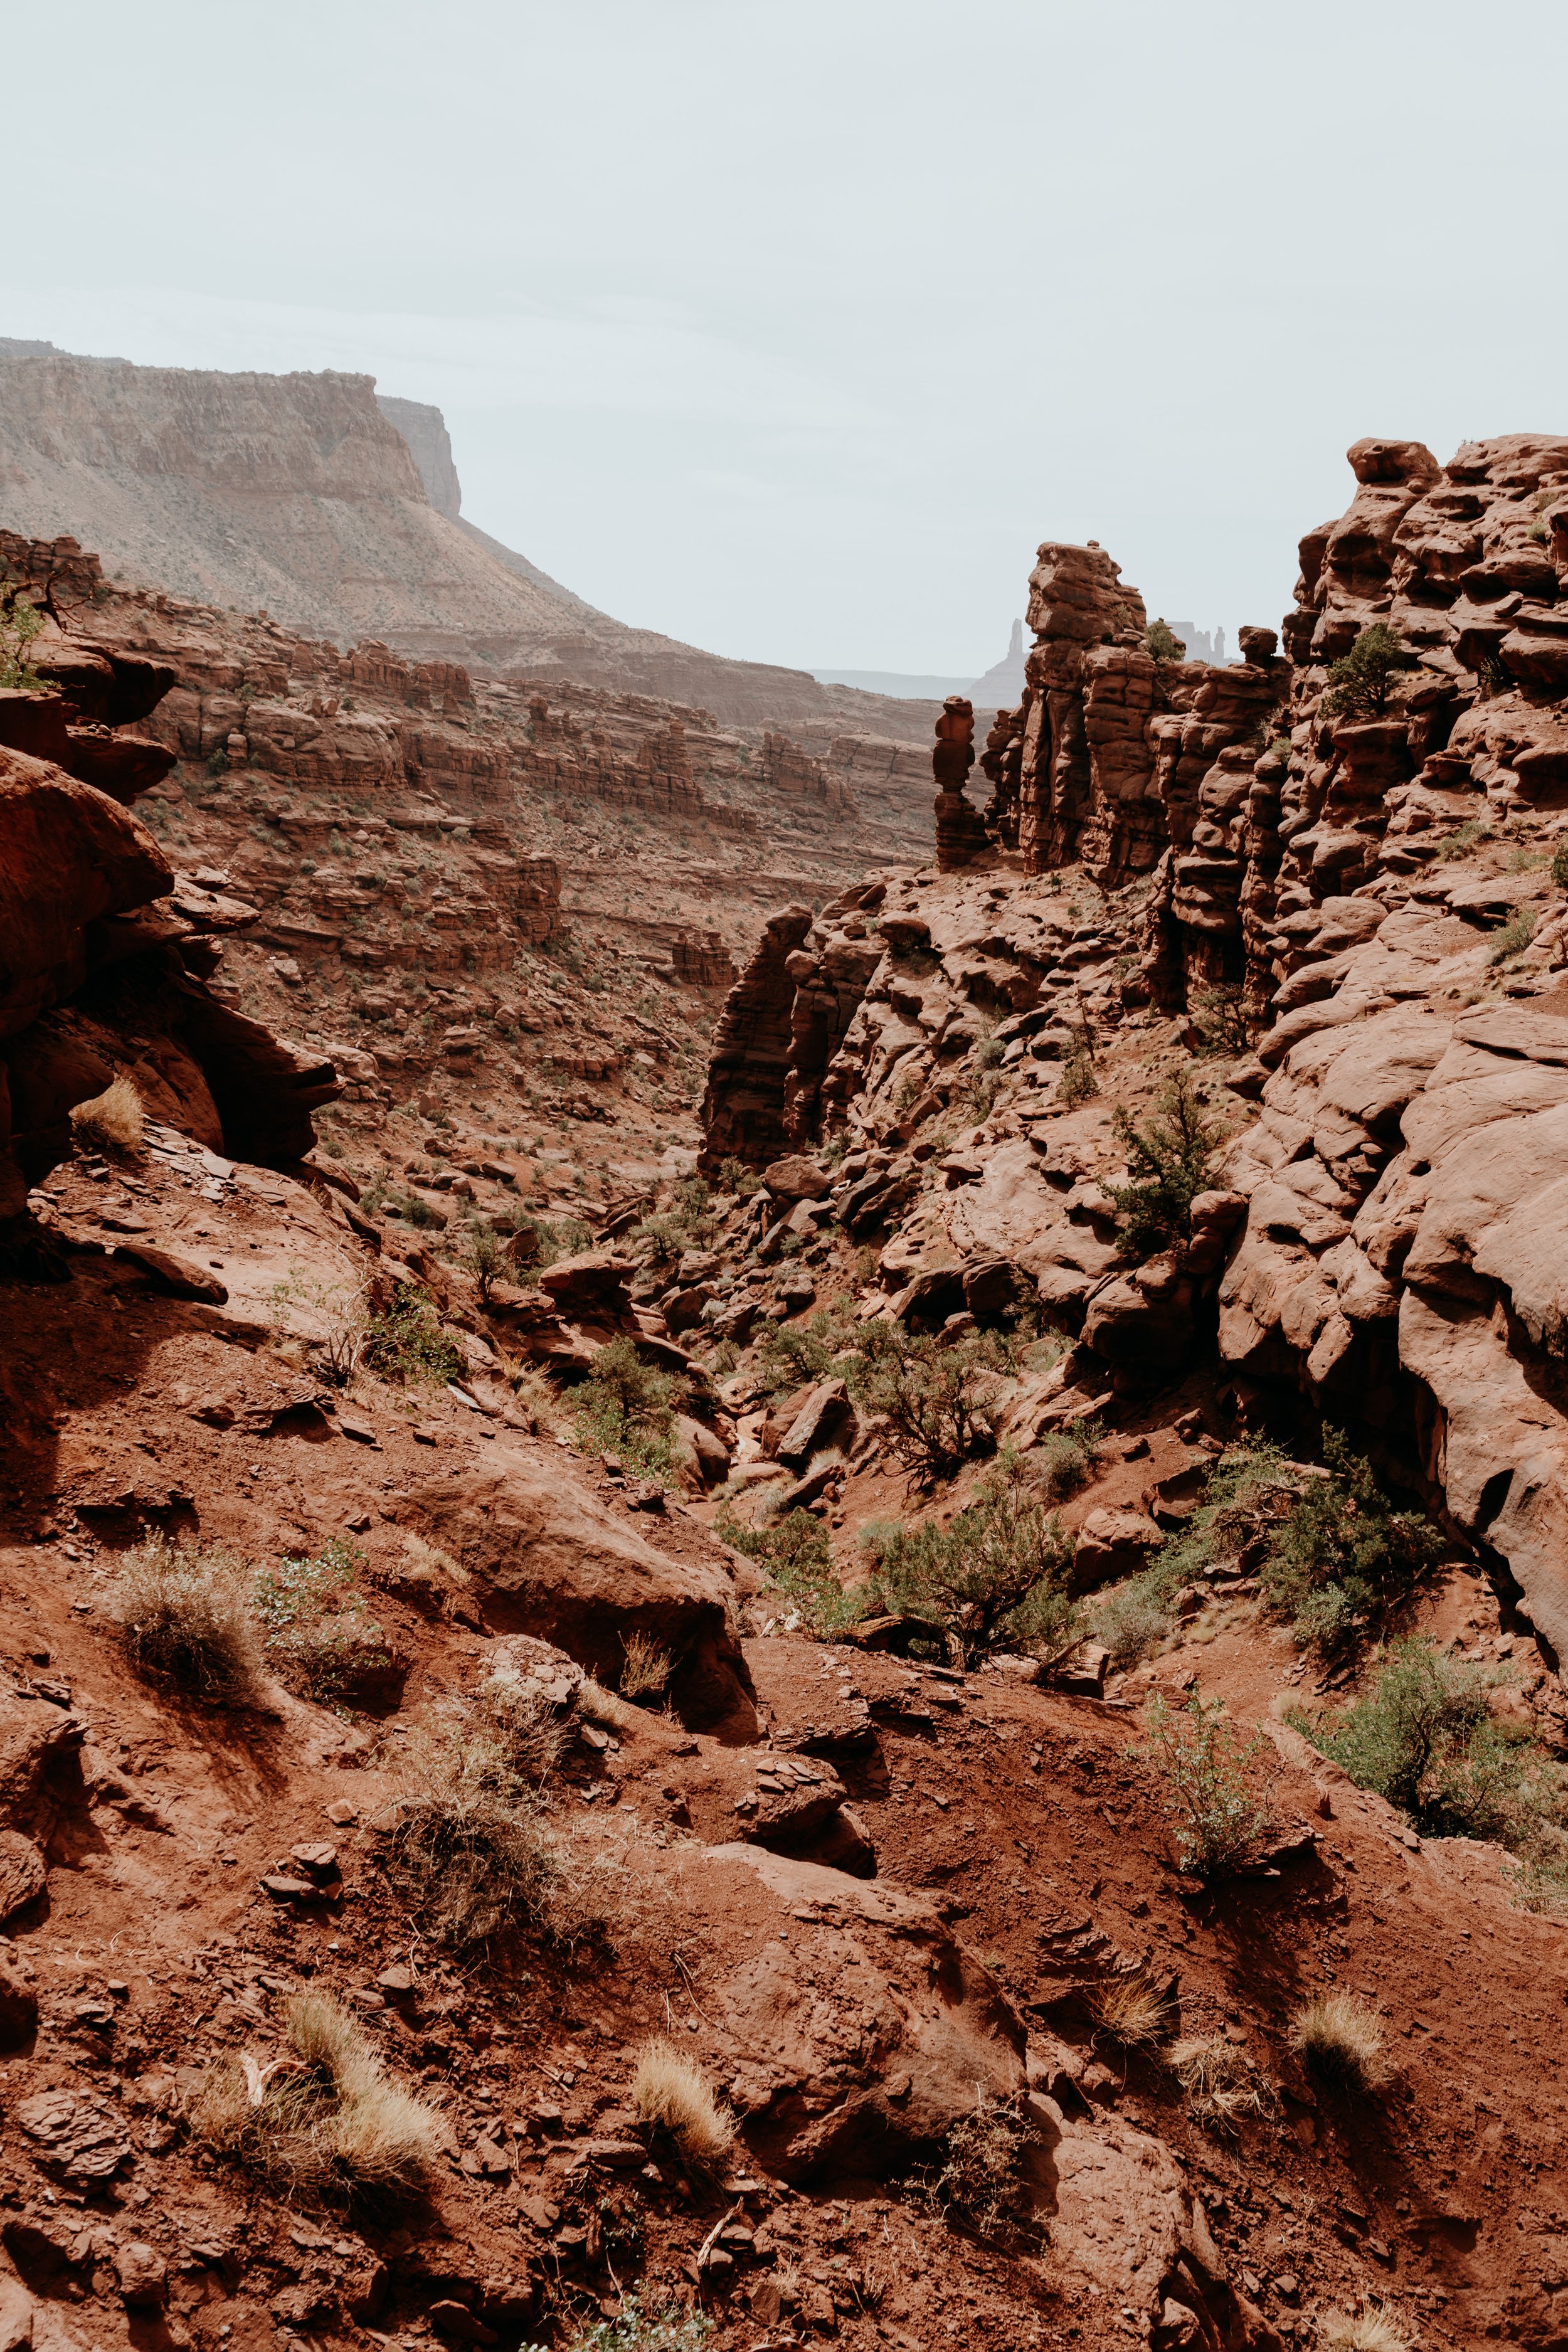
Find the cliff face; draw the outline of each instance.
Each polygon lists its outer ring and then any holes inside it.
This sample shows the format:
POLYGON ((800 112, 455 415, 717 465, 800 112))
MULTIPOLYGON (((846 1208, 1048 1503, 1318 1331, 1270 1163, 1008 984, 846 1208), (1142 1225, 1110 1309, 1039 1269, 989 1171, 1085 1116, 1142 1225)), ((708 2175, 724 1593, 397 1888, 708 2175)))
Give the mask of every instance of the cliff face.
POLYGON ((1246 1397, 1353 1429, 1489 1557, 1557 1657, 1568 1648, 1568 906, 1560 872, 1568 811, 1568 439, 1519 434, 1466 446, 1445 468, 1418 443, 1369 438, 1349 453, 1357 489, 1344 516, 1305 535, 1296 601, 1280 631, 1243 629, 1238 666, 1155 662, 1142 644, 1142 608, 1101 549, 1043 546, 1032 583, 1026 697, 991 730, 989 842, 940 883, 875 884, 768 938, 721 1016, 707 1112, 710 1164, 841 1136, 864 1151, 905 1277, 988 1251, 1019 1268, 1047 1312, 1075 1332, 1085 1385, 1147 1392, 1208 1361, 1246 1397), (1125 1181, 1125 1148, 1103 1113, 1110 1089, 1135 1104, 1156 1059, 1193 1046, 1230 1131, 1187 1240, 1131 1266, 1120 1260, 1109 1185, 1125 1181), (1331 688, 1330 666, 1375 624, 1392 632, 1392 673, 1356 706, 1331 688), (1064 1060, 1099 1068, 1087 1110, 1054 1084, 1064 1060), (933 1166, 946 1188, 921 1201, 933 1166))
POLYGON ((820 685, 807 674, 764 664, 732 662, 610 619, 460 517, 460 488, 441 412, 426 404, 376 395, 373 378, 328 373, 271 375, 147 368, 0 342, 0 525, 47 541, 66 533, 100 551, 109 570, 184 597, 270 614, 291 629, 349 644, 372 636, 418 657, 452 660, 527 679, 568 679, 701 705, 731 725, 804 724, 919 741, 931 724, 924 708, 820 685))

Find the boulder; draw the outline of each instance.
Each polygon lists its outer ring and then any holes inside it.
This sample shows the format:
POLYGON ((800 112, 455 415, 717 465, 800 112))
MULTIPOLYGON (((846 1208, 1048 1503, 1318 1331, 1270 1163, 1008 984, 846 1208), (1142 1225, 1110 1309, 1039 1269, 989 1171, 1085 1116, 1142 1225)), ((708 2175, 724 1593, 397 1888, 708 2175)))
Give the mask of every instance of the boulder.
POLYGON ((825 1200, 836 1181, 831 1172, 804 1155, 789 1155, 774 1160, 763 1171, 763 1182, 780 1209, 805 1201, 814 1202, 825 1200))
POLYGON ((595 1251, 561 1259, 541 1273, 538 1285, 566 1319, 609 1315, 616 1319, 629 1314, 628 1285, 637 1269, 634 1261, 611 1251, 595 1251))
POLYGON ((484 1465, 413 1487, 405 1507, 419 1529, 453 1557, 471 1580, 468 1596, 490 1633, 530 1633, 558 1646, 612 1688, 619 1676, 626 1636, 638 1632, 672 1656, 669 1696, 683 1722, 737 1740, 755 1736, 752 1689, 735 1627, 733 1580, 717 1554, 676 1559, 605 1514, 525 1455, 496 1444, 484 1465))
POLYGON ((1134 1508, 1102 1507, 1088 1511, 1077 1530, 1072 1564, 1073 1591, 1082 1592, 1141 1571, 1147 1563, 1148 1555, 1165 1539, 1152 1519, 1134 1508))
POLYGON ((18 1913, 42 1895, 47 1885, 47 1874, 44 1856, 33 1841, 14 1829, 0 1830, 0 1928, 5 1926, 18 1913))
POLYGON ((789 1941, 773 1936, 758 1949, 741 1951, 713 1990, 714 2022, 734 2053, 735 2074, 729 2087, 747 2145, 768 2170, 797 2182, 832 2169, 886 2176, 936 2143, 960 2116, 973 2112, 977 2088, 994 2097, 1023 2095, 1024 2029, 999 1986, 972 1953, 953 1937, 927 1897, 749 1845, 729 1844, 705 1849, 715 1921, 731 1916, 736 1869, 744 1868, 775 1899, 789 1941))
POLYGON ((836 1442, 854 1415, 842 1378, 818 1383, 808 1393, 779 1441, 776 1458, 792 1470, 802 1471, 816 1452, 836 1442))

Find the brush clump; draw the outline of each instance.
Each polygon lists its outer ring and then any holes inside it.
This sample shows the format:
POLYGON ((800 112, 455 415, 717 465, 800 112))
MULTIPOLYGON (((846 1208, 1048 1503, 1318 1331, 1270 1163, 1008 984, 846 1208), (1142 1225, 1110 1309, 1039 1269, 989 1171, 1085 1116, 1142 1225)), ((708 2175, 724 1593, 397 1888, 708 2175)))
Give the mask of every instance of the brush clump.
POLYGON ((640 2053, 632 2085, 632 2096, 641 2121, 669 2134, 689 2171, 714 2178, 726 2170, 735 2134, 734 2116, 716 2100, 703 2072, 668 2040, 655 2038, 647 2042, 640 2053))
POLYGON ((437 2113, 389 2073, 356 2020, 334 1998, 321 1992, 300 1992, 285 2004, 284 2021, 291 2055, 262 2064, 249 2051, 216 2067, 190 2109, 193 2129, 210 2148, 288 2192, 342 2197, 415 2189, 442 2146, 446 2127, 437 2113))
POLYGON ((153 1535, 128 1555, 109 1597, 108 1612, 121 1633, 128 1658, 138 1673, 170 1684, 191 1697, 210 1705, 242 1706, 258 1700, 262 1679, 262 1636, 250 1605, 249 1574, 245 1563, 220 1547, 174 1543, 163 1535, 153 1535))

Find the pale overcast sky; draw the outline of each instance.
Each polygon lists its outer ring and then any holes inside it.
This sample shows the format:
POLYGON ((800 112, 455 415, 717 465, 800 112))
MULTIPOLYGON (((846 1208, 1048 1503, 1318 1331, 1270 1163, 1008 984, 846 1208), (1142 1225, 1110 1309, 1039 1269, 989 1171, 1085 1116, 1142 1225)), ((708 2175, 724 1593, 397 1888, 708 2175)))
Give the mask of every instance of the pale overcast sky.
POLYGON ((1367 432, 1424 437, 1442 458, 1468 436, 1568 427, 1563 0, 1319 0, 1313 7, 1110 0, 81 0, 14 15, 6 31, 8 233, 0 262, 0 331, 163 365, 371 372, 382 389, 444 408, 471 519, 614 614, 728 654, 796 663, 973 674, 1002 653, 1037 541, 1099 538, 1156 610, 1205 625, 1276 621, 1290 597, 1298 535, 1348 501, 1347 444, 1367 432))

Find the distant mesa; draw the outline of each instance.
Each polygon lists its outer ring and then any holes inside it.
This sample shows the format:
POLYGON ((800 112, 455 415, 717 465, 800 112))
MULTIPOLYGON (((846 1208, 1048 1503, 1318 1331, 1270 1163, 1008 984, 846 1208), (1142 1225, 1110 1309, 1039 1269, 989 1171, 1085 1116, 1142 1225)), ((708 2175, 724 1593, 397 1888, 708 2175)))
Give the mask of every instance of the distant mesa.
POLYGON ((460 485, 444 419, 436 406, 377 394, 374 378, 329 371, 277 374, 150 367, 64 352, 47 341, 0 338, 0 526, 44 541, 68 534, 100 553, 109 573, 199 603, 243 613, 265 610, 285 628, 347 646, 374 638, 419 660, 454 662, 495 677, 607 687, 709 710, 724 725, 771 725, 922 744, 931 724, 927 696, 912 709, 773 664, 726 659, 605 614, 462 516, 460 485))

